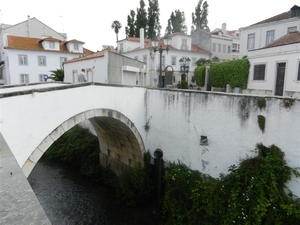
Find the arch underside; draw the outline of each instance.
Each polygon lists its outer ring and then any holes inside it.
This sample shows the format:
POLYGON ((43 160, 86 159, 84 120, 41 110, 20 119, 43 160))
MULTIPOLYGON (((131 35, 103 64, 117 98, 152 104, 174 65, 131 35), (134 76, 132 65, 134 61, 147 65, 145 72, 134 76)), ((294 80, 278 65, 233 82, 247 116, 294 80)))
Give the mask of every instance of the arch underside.
POLYGON ((57 139, 74 126, 86 120, 89 120, 93 126, 97 134, 99 142, 100 150, 99 149, 100 164, 105 167, 109 167, 118 174, 120 174, 129 167, 134 167, 139 164, 143 165, 143 155, 145 151, 144 143, 140 134, 132 121, 121 113, 110 109, 92 109, 94 110, 89 110, 76 115, 70 118, 60 125, 47 136, 31 154, 22 167, 23 172, 27 178, 37 162, 47 150, 57 139))

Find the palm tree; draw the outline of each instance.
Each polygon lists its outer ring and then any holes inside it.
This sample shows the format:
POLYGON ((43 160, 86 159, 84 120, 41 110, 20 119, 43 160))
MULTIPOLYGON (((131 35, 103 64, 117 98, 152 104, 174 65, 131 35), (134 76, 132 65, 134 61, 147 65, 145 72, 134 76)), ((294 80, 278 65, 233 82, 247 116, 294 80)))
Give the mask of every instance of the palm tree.
POLYGON ((113 22, 111 26, 112 30, 113 28, 116 34, 117 41, 118 43, 118 36, 119 30, 120 30, 122 26, 120 22, 116 20, 114 21, 113 22))
POLYGON ((65 69, 61 68, 56 70, 51 70, 50 73, 51 71, 51 75, 52 76, 48 77, 55 81, 63 81, 64 79, 64 70, 65 69))

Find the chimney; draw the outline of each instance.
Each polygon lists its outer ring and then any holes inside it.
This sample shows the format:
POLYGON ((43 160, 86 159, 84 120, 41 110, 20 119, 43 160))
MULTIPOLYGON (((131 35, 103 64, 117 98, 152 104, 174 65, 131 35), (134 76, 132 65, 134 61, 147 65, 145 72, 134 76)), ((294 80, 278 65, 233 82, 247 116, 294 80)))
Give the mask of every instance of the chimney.
POLYGON ((223 34, 226 34, 226 23, 223 23, 222 26, 222 30, 223 34))
POLYGON ((144 49, 144 28, 140 28, 140 49, 144 49))
POLYGON ((28 37, 30 37, 30 28, 31 30, 30 21, 30 17, 28 14, 27 28, 28 37))

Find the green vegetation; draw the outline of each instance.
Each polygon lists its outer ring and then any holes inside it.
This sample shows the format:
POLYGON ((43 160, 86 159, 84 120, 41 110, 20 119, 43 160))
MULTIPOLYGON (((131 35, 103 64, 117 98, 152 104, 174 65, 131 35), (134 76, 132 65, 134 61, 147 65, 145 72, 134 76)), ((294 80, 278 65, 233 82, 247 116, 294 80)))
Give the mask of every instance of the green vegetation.
POLYGON ((205 76, 206 68, 204 64, 200 65, 202 66, 197 66, 194 71, 194 77, 196 81, 196 84, 199 86, 203 87, 205 84, 205 76))
POLYGON ((233 88, 236 87, 241 87, 242 89, 246 89, 247 87, 248 77, 250 65, 250 63, 248 59, 236 59, 238 60, 233 60, 224 62, 216 63, 212 64, 210 68, 210 78, 211 86, 216 87, 225 88, 227 83, 233 88))
POLYGON ((188 82, 186 81, 181 81, 181 89, 188 89, 188 82))
POLYGON ((283 105, 286 109, 290 109, 293 105, 296 99, 288 98, 284 98, 283 101, 283 105))
POLYGON ((64 79, 64 69, 62 68, 58 69, 49 71, 51 72, 51 73, 50 77, 48 77, 55 81, 63 81, 64 79))
POLYGON ((257 116, 258 120, 257 119, 259 127, 264 134, 265 129, 265 125, 266 121, 265 117, 263 115, 259 115, 257 116))
MULTIPOLYGON (((232 88, 236 87, 240 87, 243 89, 247 88, 248 77, 250 65, 249 59, 245 58, 242 59, 238 59, 224 62, 216 63, 212 63, 210 66, 210 84, 212 87, 225 88, 228 83, 232 88)), ((204 86, 205 80, 205 65, 201 64, 201 65, 195 68, 194 75, 198 85, 200 86, 204 86)))
MULTIPOLYGON (((217 224, 262 225, 285 225, 289 224, 300 225, 300 199, 295 197, 292 193, 287 191, 286 184, 293 175, 300 177, 299 171, 289 167, 284 159, 284 154, 275 144, 268 147, 258 143, 255 150, 257 156, 242 160, 238 166, 233 165, 228 168, 229 175, 221 174, 219 178, 215 178, 197 171, 192 170, 180 162, 170 164, 163 179, 162 221, 163 225, 213 225, 217 224)), ((144 167, 133 168, 119 177, 113 174, 110 170, 101 168, 99 164, 99 148, 98 139, 86 129, 75 126, 58 139, 45 153, 46 158, 57 159, 77 166, 82 173, 97 181, 101 181, 113 187, 119 199, 129 206, 134 206, 153 203, 154 195, 153 185, 154 169, 150 162, 151 156, 148 151, 144 156, 144 167)))
POLYGON ((81 174, 84 175, 97 182, 101 182, 115 189, 117 197, 122 201, 131 206, 144 204, 151 201, 148 199, 152 197, 153 190, 151 166, 150 161, 151 158, 150 153, 145 153, 144 158, 144 169, 140 165, 136 168, 131 168, 124 174, 118 177, 110 169, 101 167, 99 160, 99 145, 98 138, 90 133, 88 129, 83 128, 77 125, 64 134, 56 141, 52 145, 45 153, 44 156, 48 159, 52 159, 67 163, 76 167, 79 168, 81 174))
POLYGON ((163 202, 163 224, 182 225, 209 225, 213 224, 266 225, 285 225, 287 224, 300 225, 300 200, 295 198, 291 193, 286 194, 285 189, 286 182, 290 180, 293 172, 299 177, 299 173, 286 165, 284 158, 284 154, 279 148, 274 145, 268 147, 258 144, 256 149, 258 153, 256 157, 244 159, 238 167, 234 165, 230 167, 228 175, 222 175, 217 179, 190 169, 182 164, 171 164, 165 176, 165 192, 163 202))
POLYGON ((264 98, 258 98, 257 100, 257 104, 260 109, 261 110, 265 108, 266 106, 266 99, 264 98))

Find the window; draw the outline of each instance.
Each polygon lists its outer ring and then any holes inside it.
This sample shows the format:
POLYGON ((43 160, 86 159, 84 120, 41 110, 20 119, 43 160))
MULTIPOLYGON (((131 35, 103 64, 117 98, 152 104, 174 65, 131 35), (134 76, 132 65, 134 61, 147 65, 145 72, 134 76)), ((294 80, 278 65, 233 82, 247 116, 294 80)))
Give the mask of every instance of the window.
POLYGON ((197 58, 193 57, 192 58, 191 63, 192 67, 195 67, 196 65, 197 58))
POLYGON ((29 75, 27 74, 20 74, 20 83, 29 83, 29 75))
POLYGON ((298 75, 297 80, 300 81, 300 62, 299 60, 298 67, 298 75))
POLYGON ((227 51, 227 53, 231 53, 231 46, 228 46, 227 51))
POLYGON ((289 33, 297 31, 297 27, 295 26, 291 27, 288 27, 287 33, 289 33))
POLYGON ((221 44, 218 44, 218 52, 221 52, 221 44))
POLYGON ((143 55, 143 62, 146 63, 147 63, 147 55, 143 55))
POLYGON ((226 53, 226 45, 223 45, 223 53, 226 53))
POLYGON ((261 65, 254 65, 254 78, 252 79, 257 80, 265 80, 265 66, 267 65, 263 64, 259 64, 261 65))
POLYGON ((44 56, 38 56, 38 66, 46 66, 46 57, 44 56))
POLYGON ((74 43, 74 50, 78 51, 79 49, 79 45, 76 43, 74 43))
POLYGON ((187 39, 182 39, 182 46, 181 50, 187 50, 187 39))
POLYGON ((19 65, 28 65, 27 55, 19 55, 19 65))
POLYGON ((216 52, 216 43, 213 43, 212 46, 212 52, 216 52))
POLYGON ((49 48, 51 49, 55 49, 55 42, 53 41, 49 41, 49 48))
POLYGON ((176 56, 172 56, 171 59, 171 65, 176 66, 176 63, 177 59, 176 61, 177 57, 176 56))
POLYGON ((266 45, 267 45, 273 42, 274 41, 274 37, 275 31, 273 30, 269 31, 267 31, 266 36, 266 45))
POLYGON ((66 60, 67 62, 67 57, 60 57, 60 65, 63 66, 63 64, 66 60))
POLYGON ((255 39, 255 34, 249 34, 248 37, 247 49, 254 49, 255 39))

